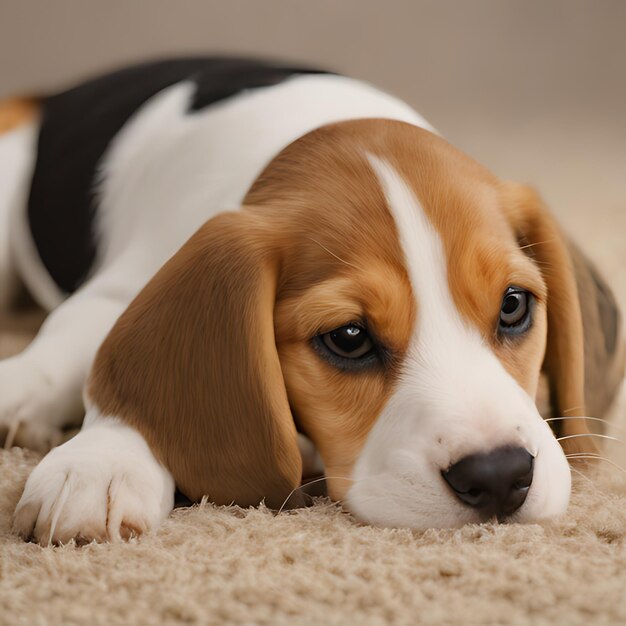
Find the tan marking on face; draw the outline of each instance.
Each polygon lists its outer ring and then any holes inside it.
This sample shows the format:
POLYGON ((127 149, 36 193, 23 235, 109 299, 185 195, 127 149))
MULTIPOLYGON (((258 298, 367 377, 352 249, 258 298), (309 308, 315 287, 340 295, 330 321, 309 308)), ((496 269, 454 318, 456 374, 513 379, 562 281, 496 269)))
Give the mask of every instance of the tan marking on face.
POLYGON ((512 228, 502 210, 499 192, 500 183, 492 174, 442 139, 422 130, 409 128, 400 123, 390 123, 375 146, 368 149, 375 155, 388 161, 412 189, 431 223, 440 236, 445 251, 449 286, 455 305, 466 322, 478 330, 507 370, 531 396, 535 395, 545 346, 545 312, 547 289, 539 268, 521 251, 512 228), (517 341, 502 341, 497 332, 501 301, 508 286, 518 286, 528 290, 536 296, 533 327, 525 337, 517 341))
MULTIPOLYGON (((552 380, 557 411, 572 410, 584 411, 584 391, 581 377, 583 353, 579 304, 570 261, 561 233, 543 205, 526 189, 513 198, 509 188, 481 166, 437 136, 403 123, 380 120, 361 120, 328 127, 322 131, 326 141, 339 142, 338 136, 355 145, 364 153, 371 153, 388 161, 411 187, 442 240, 446 254, 449 286, 456 306, 467 323, 477 328, 506 369, 531 396, 535 395, 545 352, 552 380), (510 284, 529 290, 535 297, 532 328, 521 338, 503 341, 496 334, 502 297, 510 284), (553 330, 548 333, 548 319, 553 330), (523 250, 520 243, 529 247, 523 250)), ((565 428, 577 429, 572 423, 565 428)))
POLYGON ((276 342, 291 408, 298 425, 315 443, 325 464, 329 493, 334 499, 341 499, 350 485, 348 478, 372 426, 392 392, 397 371, 394 366, 401 362, 414 326, 415 304, 394 223, 379 185, 367 167, 364 152, 358 142, 331 127, 317 131, 291 145, 263 173, 246 198, 246 202, 266 206, 262 209, 284 217, 291 244, 283 259, 275 312, 276 342), (317 335, 355 321, 364 322, 369 331, 389 355, 389 360, 367 370, 343 371, 330 364, 313 348, 312 339, 317 335))
POLYGON ((39 112, 40 108, 38 101, 34 98, 11 98, 0 101, 0 135, 8 132, 35 119, 39 112))
POLYGON ((278 302, 275 311, 276 342, 290 402, 297 423, 315 443, 326 465, 329 494, 339 500, 350 485, 348 481, 334 479, 349 476, 369 432, 392 391, 394 379, 393 362, 400 363, 406 350, 414 321, 414 309, 411 305, 411 290, 406 278, 392 268, 381 265, 372 264, 367 272, 327 280, 306 290, 302 296, 293 296, 278 302), (383 345, 392 360, 363 371, 342 371, 323 359, 312 344, 312 338, 319 333, 325 333, 355 321, 366 323, 368 330, 379 345, 383 345))

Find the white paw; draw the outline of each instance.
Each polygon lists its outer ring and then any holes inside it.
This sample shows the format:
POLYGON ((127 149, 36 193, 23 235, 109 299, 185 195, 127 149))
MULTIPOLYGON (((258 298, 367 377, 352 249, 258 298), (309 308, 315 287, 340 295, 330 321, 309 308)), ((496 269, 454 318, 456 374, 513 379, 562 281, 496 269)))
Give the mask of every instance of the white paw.
POLYGON ((170 474, 156 460, 142 436, 136 430, 110 419, 106 418, 83 430, 74 438, 49 453, 34 470, 28 480, 14 516, 14 528, 23 538, 32 538, 44 545, 66 543, 73 539, 79 542, 100 541, 115 541, 143 533, 158 526, 173 508, 174 483, 170 474))
POLYGON ((19 355, 0 362, 0 433, 8 446, 13 444, 31 448, 43 452, 58 444, 62 437, 61 428, 75 420, 81 412, 80 387, 63 380, 62 372, 48 374, 40 367, 23 356, 19 355))

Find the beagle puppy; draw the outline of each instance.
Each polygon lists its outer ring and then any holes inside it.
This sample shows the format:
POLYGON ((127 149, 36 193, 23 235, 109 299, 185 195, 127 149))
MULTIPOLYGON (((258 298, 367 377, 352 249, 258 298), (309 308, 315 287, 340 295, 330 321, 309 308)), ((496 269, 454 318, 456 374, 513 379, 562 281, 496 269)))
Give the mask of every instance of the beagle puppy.
POLYGON ((525 186, 502 181, 441 138, 410 106, 360 81, 338 75, 244 59, 196 58, 151 63, 124 69, 46 98, 5 101, 0 107, 0 297, 9 307, 21 282, 50 314, 32 344, 21 354, 0 363, 0 422, 19 440, 44 449, 74 415, 86 411, 81 433, 49 452, 31 474, 15 513, 15 530, 44 544, 81 540, 113 540, 156 528, 173 508, 175 487, 193 502, 206 496, 215 503, 280 507, 299 493, 303 470, 299 432, 312 441, 323 462, 329 495, 366 523, 416 528, 449 527, 494 518, 524 522, 563 514, 571 492, 567 453, 592 457, 595 449, 584 415, 604 413, 624 370, 620 320, 610 291, 581 253, 570 245, 536 193, 525 186), (535 405, 542 376, 547 382, 551 413, 560 442, 535 405))

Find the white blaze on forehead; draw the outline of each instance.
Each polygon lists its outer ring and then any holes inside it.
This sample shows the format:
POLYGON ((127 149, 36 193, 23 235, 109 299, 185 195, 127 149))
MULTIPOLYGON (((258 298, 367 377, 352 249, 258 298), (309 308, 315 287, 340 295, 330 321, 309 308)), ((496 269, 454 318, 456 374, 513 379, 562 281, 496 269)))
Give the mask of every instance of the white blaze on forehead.
MULTIPOLYGON (((479 426, 486 422, 507 423, 501 416, 507 405, 514 408, 519 396, 526 403, 529 399, 526 393, 505 369, 477 328, 463 319, 453 299, 449 286, 445 250, 439 234, 433 226, 415 194, 404 179, 387 161, 370 154, 368 159, 383 189, 389 209, 395 221, 417 307, 417 322, 410 343, 400 387, 408 381, 407 394, 418 392, 415 403, 421 410, 420 419, 424 419, 424 411, 442 414, 442 419, 461 416, 479 426), (448 396, 443 407, 437 389, 448 396)), ((496 441, 502 435, 492 432, 496 441)), ((487 440, 484 447, 493 443, 487 440)))
POLYGON ((395 221, 417 307, 417 320, 393 403, 404 405, 401 411, 413 414, 413 419, 403 421, 408 431, 413 431, 417 424, 437 420, 440 424, 452 419, 463 419, 465 413, 473 413, 476 426, 502 407, 494 401, 494 393, 477 384, 476 369, 481 369, 480 378, 487 376, 492 382, 519 387, 504 370, 497 358, 484 343, 477 329, 464 322, 454 303, 448 284, 446 259, 442 242, 415 195, 406 182, 389 163, 373 155, 367 155, 383 189, 389 209, 395 221))
MULTIPOLYGON (((456 372, 455 361, 463 361, 462 352, 468 357, 483 345, 482 339, 476 329, 468 326, 462 319, 454 303, 448 284, 447 266, 444 248, 439 235, 428 218, 414 192, 400 175, 388 162, 368 153, 368 159, 384 192, 389 209, 395 221, 401 246, 405 256, 406 267, 417 303, 417 324, 409 350, 409 360, 428 361, 429 373, 443 378, 453 385, 456 372)), ((498 361, 487 350, 488 360, 498 361)))
MULTIPOLYGON (((518 435, 511 431, 512 415, 529 403, 530 398, 505 369, 477 328, 462 318, 449 289, 445 250, 439 234, 430 221, 414 192, 403 178, 388 162, 373 155, 367 156, 383 189, 389 209, 395 221, 417 307, 416 323, 393 402, 400 402, 413 416, 411 430, 427 422, 442 430, 456 421, 463 429, 470 425, 473 432, 488 431, 448 450, 450 458, 445 462, 458 460, 461 455, 513 442, 518 435)), ((534 452, 530 442, 517 441, 534 452)))
POLYGON ((427 298, 420 300, 420 320, 432 319, 444 308, 453 313, 454 306, 447 285, 447 271, 444 251, 438 234, 428 219, 414 194, 400 175, 389 163, 368 153, 368 159, 378 178, 384 192, 388 205, 396 224, 401 245, 406 257, 408 274, 416 294, 428 294, 427 298))

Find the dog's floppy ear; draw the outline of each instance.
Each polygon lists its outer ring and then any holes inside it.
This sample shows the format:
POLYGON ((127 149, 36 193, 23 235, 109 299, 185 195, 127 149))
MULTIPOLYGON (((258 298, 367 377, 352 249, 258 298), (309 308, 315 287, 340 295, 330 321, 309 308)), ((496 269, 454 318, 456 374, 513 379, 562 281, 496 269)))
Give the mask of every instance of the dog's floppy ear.
MULTIPOLYGON (((626 344, 623 337, 623 321, 613 293, 594 265, 574 242, 567 241, 576 279, 583 322, 584 340, 585 400, 588 416, 604 417, 613 404, 622 383, 626 358, 626 344)), ((537 404, 545 415, 552 414, 552 410, 547 401, 548 394, 546 385, 539 390, 541 398, 537 404)), ((604 426, 595 422, 594 430, 604 431, 604 426)))
POLYGON ((208 222, 168 261, 128 307, 101 346, 88 384, 88 399, 96 405, 102 414, 115 416, 139 430, 163 464, 172 473, 179 489, 194 501, 205 495, 218 504, 256 505, 264 498, 269 507, 280 507, 301 479, 301 459, 274 338, 273 314, 280 261, 280 244, 259 215, 245 208, 237 212, 221 214, 208 222))
POLYGON ((613 294, 594 265, 575 244, 569 241, 569 248, 576 277, 583 321, 585 365, 585 397, 588 416, 603 417, 612 406, 623 379, 626 353, 623 335, 623 324, 619 309, 613 294))
MULTIPOLYGON (((503 187, 503 208, 524 251, 537 263, 548 289, 547 306, 548 325, 546 351, 543 368, 548 377, 552 415, 560 417, 588 416, 585 399, 584 331, 581 307, 574 264, 567 240, 539 196, 529 187, 507 182, 503 187)), ((562 437, 569 437, 560 441, 567 452, 597 452, 597 447, 592 437, 585 436, 590 433, 587 421, 582 419, 565 419, 558 423, 557 430, 562 437)))

